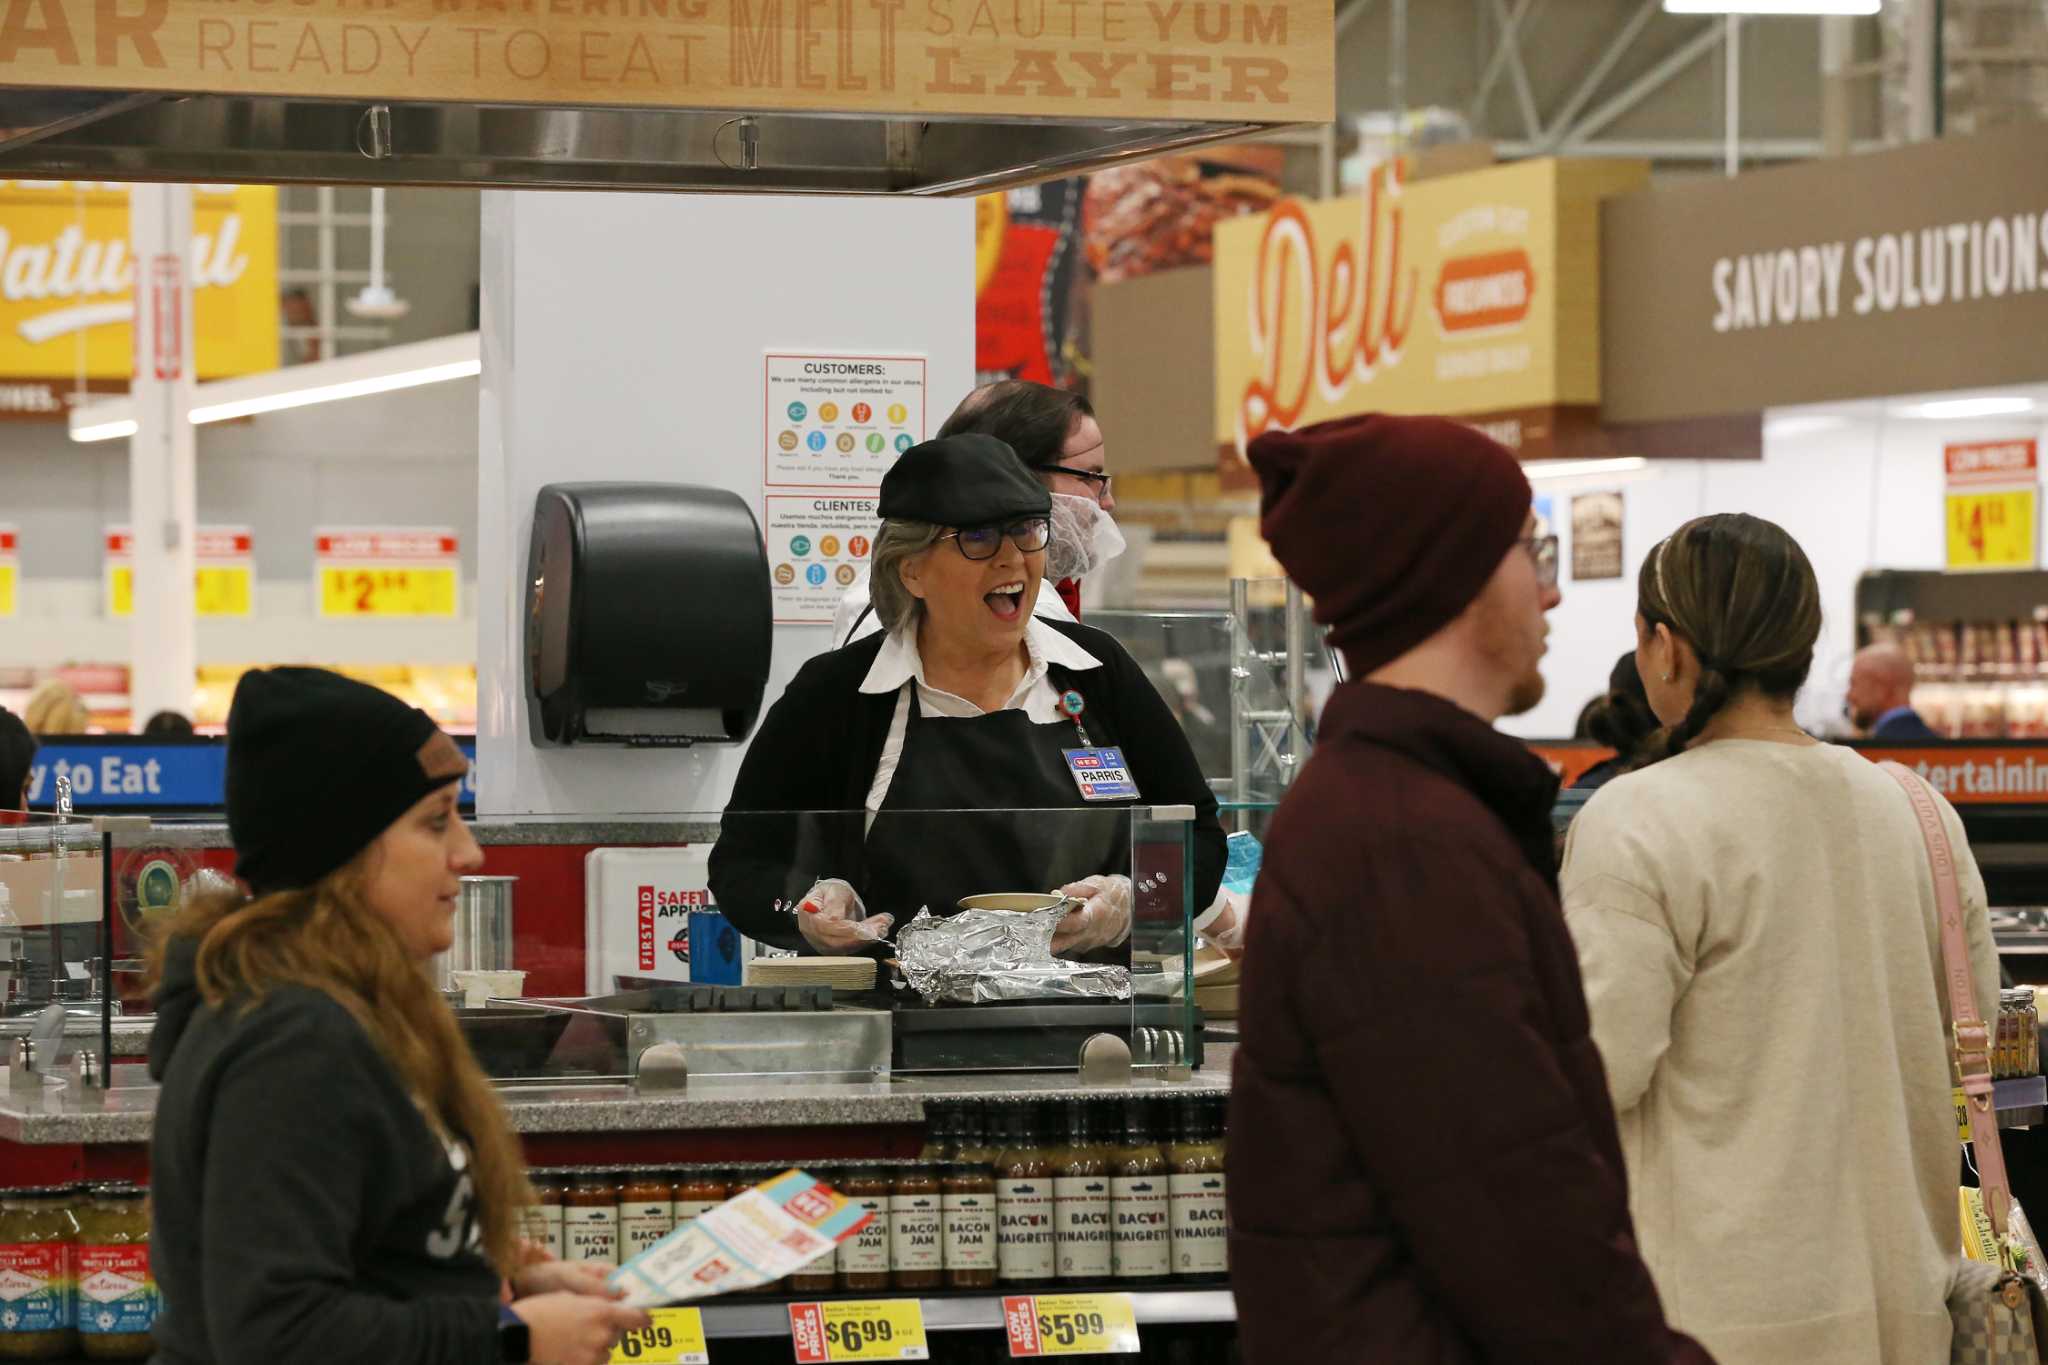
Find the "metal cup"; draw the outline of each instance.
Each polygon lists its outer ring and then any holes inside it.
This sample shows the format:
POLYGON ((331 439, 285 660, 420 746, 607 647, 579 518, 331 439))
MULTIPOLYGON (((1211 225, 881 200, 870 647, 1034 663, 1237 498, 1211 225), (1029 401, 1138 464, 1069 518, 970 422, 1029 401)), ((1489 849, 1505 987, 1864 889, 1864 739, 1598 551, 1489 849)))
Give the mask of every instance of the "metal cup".
POLYGON ((436 985, 444 990, 454 987, 453 973, 459 971, 502 971, 514 969, 515 933, 514 888, 518 879, 512 876, 464 876, 461 880, 450 950, 434 957, 433 968, 436 985))

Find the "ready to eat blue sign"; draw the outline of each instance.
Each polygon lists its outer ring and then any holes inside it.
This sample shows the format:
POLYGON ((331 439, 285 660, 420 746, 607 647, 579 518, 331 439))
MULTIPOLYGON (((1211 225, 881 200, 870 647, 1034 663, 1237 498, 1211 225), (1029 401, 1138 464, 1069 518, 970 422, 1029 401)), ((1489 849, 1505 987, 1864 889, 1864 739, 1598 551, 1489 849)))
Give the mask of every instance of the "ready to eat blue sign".
MULTIPOLYGON (((32 810, 47 811, 55 805, 57 777, 69 778, 75 808, 81 811, 128 809, 220 810, 224 805, 225 741, 170 743, 123 737, 66 738, 43 741, 29 773, 29 803, 32 810)), ((462 806, 473 806, 475 796, 474 766, 459 787, 462 806)), ((474 765, 475 740, 462 737, 457 743, 474 765)))

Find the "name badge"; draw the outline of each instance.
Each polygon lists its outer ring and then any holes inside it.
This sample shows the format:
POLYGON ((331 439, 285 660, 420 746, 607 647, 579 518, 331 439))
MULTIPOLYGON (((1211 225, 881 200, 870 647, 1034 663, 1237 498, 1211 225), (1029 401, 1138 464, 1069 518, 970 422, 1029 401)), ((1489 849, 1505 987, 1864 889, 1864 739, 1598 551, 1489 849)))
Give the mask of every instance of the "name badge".
POLYGON ((1134 800, 1139 797, 1139 791, 1119 747, 1064 750, 1063 756, 1084 801, 1099 802, 1134 800))

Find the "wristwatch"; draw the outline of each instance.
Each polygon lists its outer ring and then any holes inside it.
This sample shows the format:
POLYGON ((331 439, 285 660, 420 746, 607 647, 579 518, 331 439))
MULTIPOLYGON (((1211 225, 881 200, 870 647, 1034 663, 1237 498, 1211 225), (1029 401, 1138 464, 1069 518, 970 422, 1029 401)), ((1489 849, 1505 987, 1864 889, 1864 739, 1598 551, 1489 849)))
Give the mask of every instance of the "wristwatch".
POLYGON ((525 1321, 508 1306, 501 1306, 498 1325, 499 1361, 506 1365, 528 1365, 531 1359, 530 1329, 525 1321))

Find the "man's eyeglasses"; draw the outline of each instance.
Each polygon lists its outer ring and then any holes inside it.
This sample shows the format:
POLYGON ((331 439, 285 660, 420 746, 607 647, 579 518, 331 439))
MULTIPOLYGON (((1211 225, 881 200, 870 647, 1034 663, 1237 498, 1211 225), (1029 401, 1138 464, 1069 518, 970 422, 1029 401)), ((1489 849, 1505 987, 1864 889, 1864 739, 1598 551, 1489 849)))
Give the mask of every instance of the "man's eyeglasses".
POLYGON ((1530 555, 1535 565, 1540 586, 1553 589, 1557 584, 1559 577, 1559 537, 1553 534, 1546 536, 1530 536, 1521 538, 1517 543, 1530 555))
POLYGON ((1006 526, 991 525, 948 532, 938 539, 953 539, 961 555, 971 561, 983 561, 994 557, 1006 535, 1021 552, 1031 553, 1043 550, 1049 541, 1050 517, 1038 517, 1011 523, 1006 526))
POLYGON ((1098 504, 1109 495, 1113 477, 1104 473, 1061 466, 1046 466, 1043 472, 1064 474, 1087 482, 1098 504))

